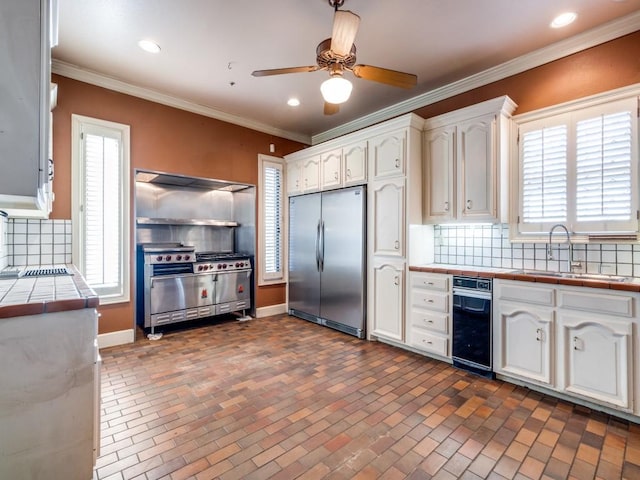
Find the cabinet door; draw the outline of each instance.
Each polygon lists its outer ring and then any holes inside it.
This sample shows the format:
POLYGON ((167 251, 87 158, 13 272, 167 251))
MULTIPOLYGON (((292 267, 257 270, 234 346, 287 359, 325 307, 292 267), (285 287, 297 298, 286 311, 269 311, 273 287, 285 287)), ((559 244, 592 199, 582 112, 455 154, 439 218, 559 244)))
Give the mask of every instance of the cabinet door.
POLYGON ((302 192, 302 163, 299 161, 288 162, 286 168, 286 173, 287 195, 294 195, 302 192))
POLYGON ((345 186, 366 183, 367 179, 367 142, 362 142, 344 147, 343 150, 343 158, 344 172, 343 177, 345 186))
POLYGON ((339 187, 342 183, 341 173, 342 174, 342 149, 336 149, 336 150, 322 154, 320 158, 320 166, 321 182, 320 186, 321 190, 339 187))
POLYGON ((632 405, 630 387, 632 322, 623 320, 619 321, 600 316, 570 313, 560 310, 559 317, 560 327, 560 354, 563 359, 564 371, 563 386, 567 393, 577 394, 599 402, 630 409, 632 405))
POLYGON ((405 196, 405 182, 403 178, 374 183, 372 190, 373 220, 373 255, 387 255, 404 257, 405 196))
POLYGON ((448 126, 426 132, 424 141, 425 155, 424 199, 425 203, 424 211, 425 221, 445 221, 450 220, 454 217, 455 207, 454 203, 455 147, 455 126, 448 126))
POLYGON ((370 142, 373 158, 374 177, 376 178, 403 175, 405 171, 406 143, 406 131, 401 131, 376 137, 370 142))
POLYGON ((458 210, 458 219, 472 221, 492 221, 497 217, 496 206, 497 193, 495 189, 497 172, 495 154, 495 115, 489 115, 463 122, 458 126, 457 141, 457 149, 459 173, 458 210))
POLYGON ((404 270, 402 266, 383 262, 374 265, 373 269, 374 295, 374 334, 400 341, 403 341, 404 270))
POLYGON ((497 336, 499 340, 494 358, 496 369, 502 373, 512 374, 552 386, 552 355, 554 314, 552 309, 547 309, 524 304, 512 304, 508 302, 498 301, 497 306, 498 329, 497 336))
POLYGON ((315 191, 319 189, 319 157, 311 157, 313 158, 306 159, 302 161, 302 181, 303 191, 315 191))

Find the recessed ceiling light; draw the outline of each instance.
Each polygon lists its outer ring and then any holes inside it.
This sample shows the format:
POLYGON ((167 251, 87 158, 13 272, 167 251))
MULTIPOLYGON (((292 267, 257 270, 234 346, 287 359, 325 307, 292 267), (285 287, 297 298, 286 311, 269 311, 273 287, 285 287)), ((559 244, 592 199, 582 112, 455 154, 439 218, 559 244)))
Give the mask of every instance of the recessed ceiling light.
POLYGON ((553 28, 560 28, 568 25, 572 23, 577 18, 577 14, 574 12, 566 12, 559 15, 554 18, 550 25, 553 28))
POLYGON ((301 105, 299 99, 295 98, 290 98, 287 102, 288 105, 294 107, 301 105))
POLYGON ((141 40, 138 42, 138 46, 145 51, 151 53, 159 53, 161 49, 159 45, 156 43, 150 40, 141 40))

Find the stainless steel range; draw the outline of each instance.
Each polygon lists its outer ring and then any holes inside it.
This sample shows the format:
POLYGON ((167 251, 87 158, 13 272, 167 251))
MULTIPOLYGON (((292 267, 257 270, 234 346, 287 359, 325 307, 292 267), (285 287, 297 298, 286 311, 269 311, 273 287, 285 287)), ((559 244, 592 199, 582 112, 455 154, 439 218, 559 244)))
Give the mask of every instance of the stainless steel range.
POLYGON ((137 323, 145 328, 150 328, 153 334, 156 326, 174 323, 226 313, 246 310, 250 308, 251 277, 252 269, 250 256, 230 253, 206 252, 196 253, 194 247, 184 246, 180 244, 144 244, 138 246, 137 323))

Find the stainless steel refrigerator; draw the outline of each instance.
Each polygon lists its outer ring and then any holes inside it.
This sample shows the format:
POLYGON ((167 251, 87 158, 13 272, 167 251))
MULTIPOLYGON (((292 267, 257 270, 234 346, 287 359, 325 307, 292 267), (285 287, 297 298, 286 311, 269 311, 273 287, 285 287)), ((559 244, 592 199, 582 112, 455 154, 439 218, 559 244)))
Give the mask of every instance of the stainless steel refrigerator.
POLYGON ((366 192, 364 185, 331 191, 292 197, 289 204, 289 314, 330 327, 361 338, 365 335, 366 301, 366 192))

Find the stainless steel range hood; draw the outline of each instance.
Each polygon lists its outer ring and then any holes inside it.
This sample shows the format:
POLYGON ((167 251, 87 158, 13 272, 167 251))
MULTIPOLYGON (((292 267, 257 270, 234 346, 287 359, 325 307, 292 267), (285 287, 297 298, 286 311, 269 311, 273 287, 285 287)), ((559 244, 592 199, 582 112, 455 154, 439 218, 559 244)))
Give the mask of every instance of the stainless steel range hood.
POLYGON ((135 177, 135 181, 139 182, 170 186, 191 188, 207 190, 214 190, 229 191, 233 192, 243 190, 252 186, 250 185, 236 183, 213 179, 186 176, 161 172, 143 171, 137 171, 135 177))

